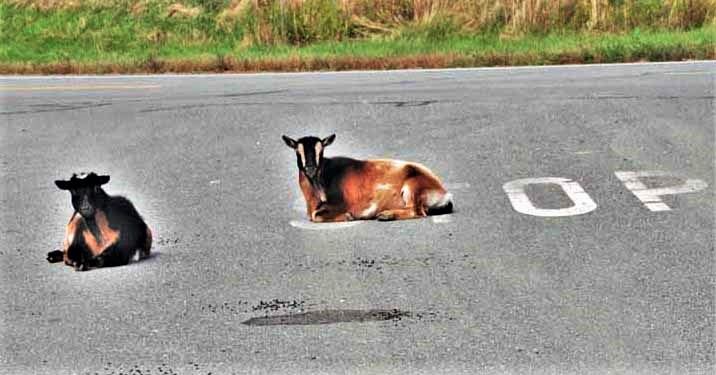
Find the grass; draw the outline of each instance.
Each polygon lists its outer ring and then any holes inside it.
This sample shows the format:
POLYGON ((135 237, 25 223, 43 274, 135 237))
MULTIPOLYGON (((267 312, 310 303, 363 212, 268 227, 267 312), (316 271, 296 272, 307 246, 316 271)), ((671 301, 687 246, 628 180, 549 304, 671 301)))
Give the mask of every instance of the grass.
POLYGON ((185 72, 333 70, 415 68, 675 60, 716 58, 716 0, 675 1, 579 0, 557 2, 549 0, 504 1, 354 0, 208 0, 177 3, 166 1, 94 0, 0 0, 0 74, 185 72), (597 16, 589 13, 595 3, 597 16))

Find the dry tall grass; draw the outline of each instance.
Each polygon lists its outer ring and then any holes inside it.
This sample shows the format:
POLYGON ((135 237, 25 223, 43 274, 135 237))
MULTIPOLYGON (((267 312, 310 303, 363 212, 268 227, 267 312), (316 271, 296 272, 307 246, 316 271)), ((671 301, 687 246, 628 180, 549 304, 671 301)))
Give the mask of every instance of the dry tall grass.
MULTIPOLYGON (((496 25, 506 26, 515 31, 546 30, 557 28, 615 30, 622 30, 640 26, 685 28, 699 26, 706 22, 716 22, 716 0, 496 0, 341 0, 342 7, 353 14, 386 24, 394 24, 404 22, 429 22, 437 15, 450 15, 462 20, 467 27, 476 28, 492 27, 496 25)), ((311 0, 294 0, 293 2, 306 2, 311 0)))
POLYGON ((323 40, 335 40, 377 34, 391 34, 410 27, 436 26, 435 33, 450 31, 476 32, 490 30, 509 35, 533 32, 569 31, 624 31, 636 28, 661 28, 688 29, 716 23, 716 0, 321 0, 60 0, 0 0, 12 4, 33 7, 43 11, 62 9, 124 7, 136 14, 138 9, 154 7, 161 9, 196 9, 194 13, 202 12, 212 16, 218 30, 228 31, 241 30, 249 43, 280 43, 301 44, 323 40))

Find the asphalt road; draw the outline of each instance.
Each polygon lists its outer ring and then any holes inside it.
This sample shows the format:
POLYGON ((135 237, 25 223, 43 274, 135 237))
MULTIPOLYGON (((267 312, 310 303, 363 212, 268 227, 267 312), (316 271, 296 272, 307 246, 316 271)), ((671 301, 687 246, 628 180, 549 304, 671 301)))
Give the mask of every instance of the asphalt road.
POLYGON ((0 78, 1 281, 0 298, 0 373, 7 374, 421 374, 710 374, 714 367, 714 201, 715 63, 711 62, 603 66, 267 75, 0 78), (279 136, 326 135, 338 134, 327 155, 396 158, 424 163, 442 178, 455 197, 455 214, 411 221, 310 225, 301 211, 295 156, 279 136), (52 181, 89 170, 112 175, 106 191, 129 197, 155 232, 154 257, 122 267, 81 272, 45 261, 45 253, 59 247, 72 210, 68 193, 58 190, 52 181), (668 176, 637 178, 643 189, 662 188, 660 199, 668 210, 653 210, 638 197, 614 172, 664 171, 668 176), (530 182, 521 188, 510 197, 504 185, 514 180, 559 176, 568 186, 530 182), (664 192, 684 184, 698 191, 672 195, 664 192), (572 204, 588 212, 570 215, 572 204))

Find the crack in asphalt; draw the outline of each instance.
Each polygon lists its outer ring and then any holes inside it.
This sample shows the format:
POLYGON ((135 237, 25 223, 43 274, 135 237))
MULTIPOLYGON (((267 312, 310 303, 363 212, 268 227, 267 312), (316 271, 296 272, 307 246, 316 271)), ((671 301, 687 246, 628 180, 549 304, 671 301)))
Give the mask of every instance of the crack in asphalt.
POLYGON ((247 105, 354 105, 358 104, 381 105, 392 105, 399 108, 402 107, 415 107, 431 105, 440 102, 436 100, 423 100, 421 101, 392 101, 370 102, 361 101, 339 102, 332 101, 330 102, 322 101, 324 102, 243 102, 221 103, 213 104, 209 103, 190 105, 151 108, 145 109, 138 111, 141 113, 147 113, 191 109, 213 107, 225 107, 247 105))
POLYGON ((716 96, 680 96, 668 95, 646 96, 620 95, 597 95, 582 96, 570 98, 568 99, 579 100, 588 100, 623 99, 644 99, 667 100, 683 99, 690 100, 713 100, 716 96))
POLYGON ((426 100, 422 101, 390 101, 376 102, 372 102, 369 104, 382 105, 393 105, 396 107, 414 107, 430 105, 439 102, 436 100, 426 100))
MULTIPOLYGON (((338 102, 243 102, 217 103, 208 103, 189 105, 149 108, 140 110, 139 113, 147 113, 215 107, 224 107, 248 105, 352 105, 360 104, 379 105, 391 105, 397 108, 420 107, 448 101, 428 100, 407 100, 403 101, 380 101, 370 102, 360 101, 338 102)), ((88 104, 34 104, 27 107, 39 107, 45 109, 22 110, 18 111, 0 112, 0 115, 34 114, 39 113, 67 111, 111 106, 116 103, 103 102, 88 104)), ((667 100, 713 100, 716 96, 683 96, 663 95, 650 97, 626 95, 592 95, 568 98, 565 100, 597 100, 642 99, 667 100)), ((274 90, 270 91, 224 94, 215 96, 228 98, 250 96, 267 95, 286 92, 289 90, 274 90)))
POLYGON ((288 92, 288 90, 273 90, 269 91, 252 92, 242 93, 235 93, 218 95, 215 97, 242 97, 247 96, 266 95, 280 93, 288 92))
POLYGON ((38 113, 53 112, 69 111, 74 110, 96 108, 108 106, 112 105, 112 103, 103 102, 101 103, 84 103, 79 105, 75 104, 40 104, 28 105, 28 107, 39 107, 45 109, 39 109, 16 111, 4 112, 0 112, 0 115, 32 114, 38 113), (53 108, 46 108, 51 107, 53 108))

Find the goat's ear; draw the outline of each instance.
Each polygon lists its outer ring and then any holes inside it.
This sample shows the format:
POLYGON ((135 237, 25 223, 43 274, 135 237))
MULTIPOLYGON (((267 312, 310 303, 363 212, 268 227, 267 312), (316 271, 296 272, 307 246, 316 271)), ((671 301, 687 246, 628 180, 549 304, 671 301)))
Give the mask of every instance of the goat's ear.
POLYGON ((335 139, 336 135, 334 134, 331 135, 325 138, 321 141, 323 147, 326 147, 333 143, 333 142, 335 139))
POLYGON ((110 176, 108 175, 99 175, 97 179, 97 185, 100 186, 109 182, 110 180, 110 176))
POLYGON ((69 181, 59 180, 55 180, 55 183, 58 188, 62 190, 68 190, 70 189, 70 185, 69 181))
POLYGON ((284 135, 282 135, 282 138, 284 142, 285 142, 287 146, 293 149, 296 149, 297 147, 297 142, 289 137, 284 135))

